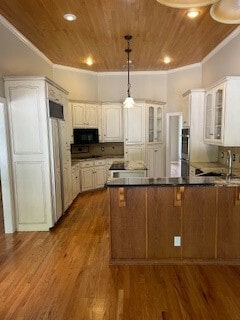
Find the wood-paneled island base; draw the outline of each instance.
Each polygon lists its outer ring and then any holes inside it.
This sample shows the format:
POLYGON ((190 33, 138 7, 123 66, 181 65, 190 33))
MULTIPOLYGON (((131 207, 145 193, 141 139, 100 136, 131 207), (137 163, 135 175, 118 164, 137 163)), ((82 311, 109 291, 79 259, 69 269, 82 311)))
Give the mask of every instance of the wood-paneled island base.
POLYGON ((120 179, 108 183, 110 206, 110 264, 240 264, 240 185, 236 184, 216 183, 216 179, 211 178, 177 179, 173 178, 165 179, 134 179, 120 179))

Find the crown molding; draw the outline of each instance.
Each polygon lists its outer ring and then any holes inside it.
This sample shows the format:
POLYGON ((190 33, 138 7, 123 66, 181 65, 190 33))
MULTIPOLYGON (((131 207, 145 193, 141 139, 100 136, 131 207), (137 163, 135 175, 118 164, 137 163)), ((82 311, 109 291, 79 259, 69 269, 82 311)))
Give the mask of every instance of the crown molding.
POLYGON ((178 72, 183 71, 194 68, 199 67, 201 68, 202 67, 202 63, 200 61, 199 63, 195 63, 195 64, 188 65, 181 67, 173 69, 168 70, 167 74, 168 73, 169 74, 178 72))
POLYGON ((94 75, 98 75, 98 72, 87 70, 82 69, 78 68, 72 67, 56 64, 52 64, 53 69, 58 69, 65 70, 69 71, 82 73, 94 75))
POLYGON ((0 23, 4 26, 11 32, 21 41, 28 47, 33 51, 39 56, 47 62, 47 63, 52 65, 52 62, 36 47, 21 33, 4 17, 0 14, 0 23))
POLYGON ((220 43, 201 61, 201 64, 203 64, 207 62, 210 59, 218 52, 224 47, 233 39, 240 34, 240 26, 237 27, 237 28, 220 43))

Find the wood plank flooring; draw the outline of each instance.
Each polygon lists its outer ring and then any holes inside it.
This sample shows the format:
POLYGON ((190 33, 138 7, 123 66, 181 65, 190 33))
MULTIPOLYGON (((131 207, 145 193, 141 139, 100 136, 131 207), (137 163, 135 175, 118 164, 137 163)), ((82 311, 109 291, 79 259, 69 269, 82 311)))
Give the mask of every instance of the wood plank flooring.
POLYGON ((60 320, 70 319, 83 320, 197 320, 240 320, 240 266, 108 266, 109 257, 108 210, 107 191, 103 191, 81 195, 75 200, 68 213, 51 232, 21 232, 10 235, 0 235, 0 319, 29 320, 49 319, 60 320))

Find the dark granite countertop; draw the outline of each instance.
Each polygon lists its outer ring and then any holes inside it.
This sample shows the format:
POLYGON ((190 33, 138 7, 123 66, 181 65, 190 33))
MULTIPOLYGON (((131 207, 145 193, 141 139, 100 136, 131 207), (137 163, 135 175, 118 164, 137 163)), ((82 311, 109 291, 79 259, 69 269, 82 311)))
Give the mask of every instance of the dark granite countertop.
POLYGON ((226 180, 226 178, 216 177, 194 177, 190 176, 186 178, 160 178, 156 179, 142 178, 123 178, 115 179, 107 181, 106 186, 109 187, 116 187, 137 186, 193 186, 240 186, 240 177, 233 177, 229 180, 226 180))

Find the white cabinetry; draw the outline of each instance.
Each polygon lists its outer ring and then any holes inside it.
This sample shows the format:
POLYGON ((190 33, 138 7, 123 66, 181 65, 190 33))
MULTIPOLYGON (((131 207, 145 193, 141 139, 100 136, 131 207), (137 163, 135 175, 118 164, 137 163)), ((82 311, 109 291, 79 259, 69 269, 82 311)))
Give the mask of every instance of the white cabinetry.
POLYGON ((145 145, 133 145, 129 146, 125 146, 124 150, 125 156, 125 160, 130 161, 135 161, 140 160, 145 161, 145 145))
POLYGON ((51 143, 52 145, 53 159, 54 163, 52 167, 53 175, 55 179, 52 181, 55 192, 53 192, 54 201, 53 202, 54 217, 53 217, 55 222, 56 221, 61 217, 63 210, 62 196, 61 177, 61 167, 60 150, 59 131, 58 120, 54 119, 50 120, 52 131, 52 139, 51 143))
POLYGON ((105 142, 123 142, 123 135, 122 114, 122 106, 123 105, 115 103, 117 104, 103 104, 102 107, 102 126, 103 136, 102 141, 105 142))
POLYGON ((49 230, 54 224, 56 220, 61 214, 60 206, 61 207, 59 182, 60 178, 59 169, 59 159, 54 157, 54 153, 59 152, 59 141, 56 140, 57 144, 54 150, 52 142, 57 135, 57 126, 52 127, 49 118, 49 98, 57 100, 66 108, 67 95, 66 91, 44 77, 5 77, 5 92, 8 103, 8 108, 13 170, 14 176, 14 193, 16 213, 16 222, 17 230, 22 231, 34 231, 49 230))
POLYGON ((208 145, 204 143, 203 133, 204 121, 204 113, 205 89, 195 89, 193 90, 189 90, 183 94, 183 111, 184 109, 183 116, 185 113, 185 127, 187 124, 190 129, 190 134, 189 157, 191 162, 206 162, 217 161, 217 153, 218 151, 216 147, 208 145))
POLYGON ((86 191, 104 187, 104 185, 106 181, 106 161, 104 160, 96 160, 94 161, 86 161, 80 162, 81 172, 81 191, 86 191))
POLYGON ((146 137, 145 130, 146 126, 145 125, 145 105, 141 103, 132 108, 128 109, 124 109, 124 156, 125 160, 129 161, 136 160, 141 160, 145 161, 145 135, 146 137))
POLYGON ((240 130, 239 121, 240 99, 240 77, 226 77, 210 88, 206 91, 205 109, 204 132, 204 139, 205 143, 218 145, 221 146, 240 146, 240 130))
POLYGON ((60 140, 61 158, 62 180, 62 193, 63 209, 64 213, 66 210, 70 205, 72 201, 72 197, 71 190, 72 189, 70 176, 71 178, 71 157, 70 144, 68 132, 68 127, 66 121, 59 121, 59 130, 60 140))
POLYGON ((144 104, 137 104, 134 108, 124 109, 124 141, 126 146, 129 145, 144 144, 145 142, 145 111, 144 104))
POLYGON ((147 147, 147 159, 148 177, 151 178, 159 178, 164 176, 163 171, 163 148, 162 144, 157 144, 155 145, 151 145, 147 147))
POLYGON ((131 109, 124 109, 124 127, 125 131, 124 144, 124 157, 126 161, 139 160, 146 161, 147 167, 151 167, 151 173, 152 177, 164 176, 162 159, 163 159, 163 119, 164 119, 163 112, 163 107, 164 103, 160 102, 149 102, 145 101, 140 103, 135 107, 131 109), (154 160, 158 158, 158 161, 154 160))
POLYGON ((78 163, 72 166, 72 199, 75 199, 78 195, 80 192, 80 167, 78 163))
POLYGON ((89 128, 87 127, 97 128, 98 126, 98 108, 97 106, 93 104, 79 103, 72 103, 72 110, 73 128, 84 128, 82 127, 89 128))
POLYGON ((162 143, 163 135, 162 123, 163 119, 162 114, 162 106, 159 105, 149 104, 147 105, 146 106, 146 117, 147 121, 146 126, 147 130, 146 139, 148 144, 158 143, 162 143))

